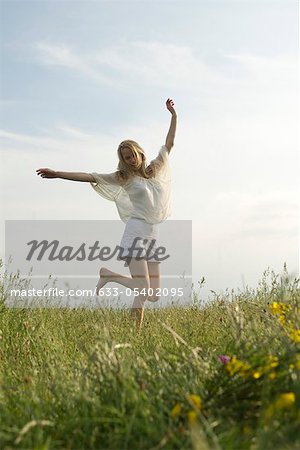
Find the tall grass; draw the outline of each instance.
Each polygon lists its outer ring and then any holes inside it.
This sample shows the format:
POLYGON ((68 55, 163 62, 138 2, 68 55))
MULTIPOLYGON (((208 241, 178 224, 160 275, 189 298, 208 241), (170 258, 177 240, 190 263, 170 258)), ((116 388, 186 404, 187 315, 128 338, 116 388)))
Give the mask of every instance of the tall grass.
MULTIPOLYGON (((221 297, 217 296, 206 305, 195 292, 193 307, 147 310, 144 326, 141 332, 136 331, 127 310, 70 308, 7 308, 5 301, 7 297, 2 279, 0 298, 0 355, 1 359, 0 402, 0 448, 45 449, 286 449, 300 448, 300 333, 300 300, 299 279, 290 279, 287 272, 282 277, 267 269, 257 288, 237 293, 233 291, 221 297)), ((21 282, 17 274, 5 274, 16 285, 21 282)))

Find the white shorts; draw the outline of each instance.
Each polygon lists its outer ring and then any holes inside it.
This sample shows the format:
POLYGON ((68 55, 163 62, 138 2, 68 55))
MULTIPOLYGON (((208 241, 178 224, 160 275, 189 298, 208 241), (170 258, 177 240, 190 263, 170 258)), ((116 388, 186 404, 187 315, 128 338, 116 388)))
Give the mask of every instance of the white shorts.
POLYGON ((158 224, 149 224, 143 219, 132 217, 127 221, 120 245, 121 251, 118 260, 127 260, 135 257, 148 260, 151 262, 161 262, 152 257, 153 256, 158 246, 158 239, 159 235, 158 224))

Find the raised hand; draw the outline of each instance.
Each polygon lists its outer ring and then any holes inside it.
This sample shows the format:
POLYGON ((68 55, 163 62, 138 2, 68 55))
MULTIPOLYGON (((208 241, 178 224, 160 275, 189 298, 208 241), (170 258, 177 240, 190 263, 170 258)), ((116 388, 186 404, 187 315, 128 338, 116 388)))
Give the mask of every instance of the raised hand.
POLYGON ((177 122, 177 116, 176 112, 174 108, 174 104, 173 100, 169 98, 166 102, 166 106, 167 108, 170 112, 172 116, 170 125, 166 139, 166 144, 165 144, 170 154, 170 151, 174 144, 177 122))
POLYGON ((41 168, 36 170, 37 175, 39 175, 43 178, 57 178, 57 174, 56 171, 52 170, 48 168, 41 168))
POLYGON ((166 106, 168 110, 169 110, 172 115, 176 115, 176 112, 174 108, 174 103, 172 99, 168 98, 166 102, 166 106))

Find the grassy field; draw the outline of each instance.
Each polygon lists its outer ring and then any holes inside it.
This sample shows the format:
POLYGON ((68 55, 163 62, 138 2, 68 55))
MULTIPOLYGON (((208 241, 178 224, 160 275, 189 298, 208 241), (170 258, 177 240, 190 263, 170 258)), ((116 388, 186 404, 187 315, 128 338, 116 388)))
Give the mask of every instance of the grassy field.
MULTIPOLYGON (((222 298, 217 297, 208 304, 201 302, 201 290, 194 293, 194 306, 187 308, 173 308, 146 311, 144 327, 140 333, 134 328, 127 310, 47 308, 6 308, 5 303, 6 294, 1 283, 0 318, 0 355, 1 359, 0 388, 0 449, 6 449, 153 449, 300 449, 300 291, 298 278, 291 280, 286 272, 282 277, 267 270, 257 288, 236 293, 231 291, 222 298)), ((10 276, 16 285, 23 283, 16 274, 10 276)))

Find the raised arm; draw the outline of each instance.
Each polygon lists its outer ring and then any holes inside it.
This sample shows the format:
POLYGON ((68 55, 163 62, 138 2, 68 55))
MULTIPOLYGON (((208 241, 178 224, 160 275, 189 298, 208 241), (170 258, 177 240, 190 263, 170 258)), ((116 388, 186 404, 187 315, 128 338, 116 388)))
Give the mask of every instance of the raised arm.
POLYGON ((170 154, 170 151, 174 144, 177 122, 177 116, 176 112, 174 108, 174 103, 172 99, 168 99, 166 102, 166 106, 167 108, 170 112, 172 116, 171 119, 170 127, 166 138, 166 142, 165 144, 170 154))
POLYGON ((55 171, 48 168, 41 168, 36 170, 37 175, 39 175, 43 178, 58 178, 75 181, 86 182, 93 182, 94 178, 91 174, 83 172, 69 172, 55 171))

